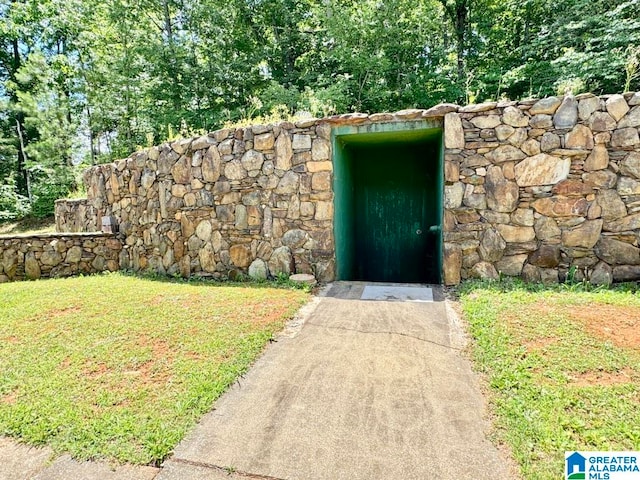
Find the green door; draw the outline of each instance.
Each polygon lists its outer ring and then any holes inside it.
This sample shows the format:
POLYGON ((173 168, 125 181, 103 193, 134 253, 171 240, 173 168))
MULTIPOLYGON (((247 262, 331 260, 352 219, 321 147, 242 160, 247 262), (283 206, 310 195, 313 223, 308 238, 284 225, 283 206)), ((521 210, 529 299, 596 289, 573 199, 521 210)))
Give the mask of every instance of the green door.
POLYGON ((442 156, 442 129, 428 123, 421 124, 384 124, 356 127, 339 127, 333 131, 334 148, 335 238, 338 280, 350 280, 417 283, 441 283, 442 239, 441 235, 443 187, 442 156))
POLYGON ((356 277, 361 280, 395 282, 439 282, 438 262, 439 244, 439 208, 437 180, 429 170, 422 151, 396 145, 385 148, 379 145, 374 148, 360 150, 354 180, 356 259, 356 277))

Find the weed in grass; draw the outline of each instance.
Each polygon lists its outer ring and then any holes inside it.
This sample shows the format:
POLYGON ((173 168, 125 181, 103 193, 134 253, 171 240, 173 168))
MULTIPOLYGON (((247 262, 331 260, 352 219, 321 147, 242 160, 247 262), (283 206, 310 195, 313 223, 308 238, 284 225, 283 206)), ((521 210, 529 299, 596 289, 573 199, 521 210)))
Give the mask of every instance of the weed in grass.
POLYGON ((153 279, 115 273, 105 275, 0 285, 0 407, 0 435, 12 436, 31 444, 48 444, 57 452, 68 452, 78 459, 104 458, 112 461, 142 464, 159 464, 223 391, 244 373, 270 339, 309 297, 304 291, 279 288, 272 284, 228 284, 170 279, 153 279))

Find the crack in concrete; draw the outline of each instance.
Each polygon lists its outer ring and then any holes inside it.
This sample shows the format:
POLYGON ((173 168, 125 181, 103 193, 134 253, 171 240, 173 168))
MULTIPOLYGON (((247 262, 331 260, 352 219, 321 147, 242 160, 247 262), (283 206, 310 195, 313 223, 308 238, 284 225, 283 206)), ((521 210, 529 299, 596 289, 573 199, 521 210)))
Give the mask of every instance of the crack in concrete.
POLYGON ((388 331, 367 331, 349 328, 345 327, 333 326, 329 326, 315 323, 311 322, 306 322, 306 324, 318 327, 330 329, 342 330, 366 334, 385 334, 402 336, 414 339, 423 342, 438 346, 450 350, 458 351, 460 352, 466 350, 463 348, 461 348, 450 345, 443 344, 435 341, 426 339, 413 335, 405 333, 388 331))
POLYGON ((215 470, 222 472, 228 475, 232 475, 255 480, 286 480, 279 477, 275 477, 267 475, 255 474, 238 470, 231 467, 222 467, 217 465, 204 462, 190 460, 178 458, 173 458, 168 461, 175 463, 215 470))

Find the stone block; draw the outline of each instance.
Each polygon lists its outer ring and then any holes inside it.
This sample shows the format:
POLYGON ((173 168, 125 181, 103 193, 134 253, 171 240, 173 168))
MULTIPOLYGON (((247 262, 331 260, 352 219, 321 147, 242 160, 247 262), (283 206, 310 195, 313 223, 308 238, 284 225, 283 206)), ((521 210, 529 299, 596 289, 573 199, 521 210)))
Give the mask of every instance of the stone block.
POLYGON ((549 97, 544 99, 538 100, 530 109, 528 114, 533 115, 543 114, 550 115, 554 114, 562 102, 562 97, 549 97))
POLYGON ((312 140, 310 135, 304 134, 293 134, 292 148, 295 150, 310 150, 312 147, 312 140))
POLYGON ((640 127, 640 106, 634 106, 628 114, 619 121, 618 126, 619 128, 634 127, 640 127))
POLYGON ((608 264, 613 265, 627 264, 628 265, 640 265, 640 249, 628 243, 620 241, 610 237, 602 236, 595 246, 594 250, 597 257, 608 264))
POLYGON ((515 255, 505 256, 497 262, 495 263, 495 267, 498 272, 504 275, 511 276, 520 276, 522 272, 524 264, 527 259, 528 255, 526 254, 515 255))
POLYGON ((443 280, 446 285, 456 285, 460 283, 461 279, 462 257, 462 251, 460 245, 445 242, 443 250, 443 280))
POLYGON ((518 204, 519 194, 519 190, 516 183, 506 179, 503 174, 502 169, 498 166, 493 166, 488 168, 485 181, 486 199, 489 209, 499 212, 509 213, 515 210, 518 204))
POLYGON ((613 272, 611 266, 610 266, 604 262, 599 262, 594 268, 590 274, 589 279, 590 283, 594 285, 610 285, 613 281, 613 272))
POLYGON ((640 143, 640 139, 637 128, 627 127, 629 128, 620 128, 613 131, 611 142, 611 147, 629 147, 634 146, 640 143))
POLYGON ((465 192, 465 188, 464 184, 460 182, 457 182, 452 185, 446 185, 444 189, 444 204, 445 208, 452 209, 458 208, 462 205, 463 197, 465 192))
POLYGON ((553 122, 556 129, 561 129, 572 128, 576 125, 578 118, 578 103, 573 95, 566 95, 561 104, 555 112, 553 116, 553 122))
POLYGON ((266 263, 263 259, 259 258, 254 260, 251 264, 248 269, 248 275, 253 279, 258 281, 267 279, 269 275, 268 267, 266 263))
POLYGON ((603 220, 600 219, 596 220, 588 220, 573 229, 564 230, 562 233, 562 242, 564 246, 571 247, 593 248, 599 239, 603 224, 603 220))
POLYGON ((528 260, 529 263, 535 266, 545 268, 553 268, 559 265, 561 258, 559 245, 553 245, 543 244, 534 252, 529 255, 528 260))
POLYGON ((525 159, 526 155, 523 151, 516 147, 512 145, 501 145, 491 152, 486 154, 487 157, 495 163, 500 163, 525 159))
POLYGON ((479 254, 481 259, 487 262, 495 262, 502 258, 506 246, 506 242, 500 234, 493 228, 488 228, 484 233, 478 249, 479 254))
POLYGON ((531 241, 535 239, 535 233, 534 228, 530 227, 525 227, 503 224, 496 225, 496 229, 505 241, 509 243, 520 243, 527 242, 531 241))
POLYGON ((533 157, 529 157, 515 165, 515 174, 517 185, 522 186, 551 185, 567 178, 571 167, 571 161, 566 158, 559 158, 543 153, 533 157))
POLYGON ((619 121, 630 109, 626 101, 622 95, 618 94, 611 95, 606 101, 605 104, 608 113, 613 117, 615 121, 619 121))
POLYGON ((640 179, 640 152, 630 152, 619 165, 621 173, 625 175, 640 179))
POLYGON ((499 275, 492 263, 486 262, 477 262, 471 269, 471 277, 478 278, 486 280, 495 280, 499 279, 499 275))
POLYGON ((444 126, 445 148, 458 149, 464 148, 465 142, 464 135, 464 131, 462 126, 462 122, 458 113, 451 112, 444 115, 444 126))
POLYGON ((261 151, 270 150, 274 148, 275 139, 272 131, 263 133, 254 136, 254 144, 253 148, 261 151))
POLYGON ((287 277, 294 272, 294 260, 290 248, 285 245, 274 250, 268 262, 269 270, 272 276, 277 276, 284 273, 287 277))
POLYGON ((497 126, 501 124, 500 115, 480 115, 471 119, 470 121, 476 128, 487 129, 495 128, 497 126))
POLYGON ((536 212, 542 215, 549 217, 585 216, 586 216, 589 205, 587 201, 582 197, 573 197, 556 196, 537 199, 532 205, 536 212))
POLYGON ((592 149, 594 145, 593 135, 591 131, 588 127, 579 124, 577 125, 565 135, 565 143, 564 148, 571 149, 592 149))

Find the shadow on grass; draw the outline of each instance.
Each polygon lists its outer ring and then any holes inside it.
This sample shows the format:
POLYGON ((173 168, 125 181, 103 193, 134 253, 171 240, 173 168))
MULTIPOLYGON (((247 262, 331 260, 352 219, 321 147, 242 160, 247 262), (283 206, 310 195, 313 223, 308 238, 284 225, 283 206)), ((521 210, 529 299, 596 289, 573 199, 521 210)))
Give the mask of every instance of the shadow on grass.
POLYGON ((122 270, 115 272, 105 272, 94 275, 120 275, 154 282, 178 284, 183 285, 237 288, 246 288, 259 289, 272 288, 302 290, 308 292, 313 291, 313 287, 306 284, 289 280, 288 276, 283 275, 275 278, 260 281, 244 276, 234 280, 222 280, 196 276, 185 278, 178 276, 171 276, 150 272, 137 272, 130 270, 122 270))
POLYGON ((27 217, 19 220, 0 223, 0 235, 5 235, 7 236, 20 234, 21 235, 31 233, 49 233, 55 231, 55 220, 53 216, 43 217, 45 218, 27 217))

